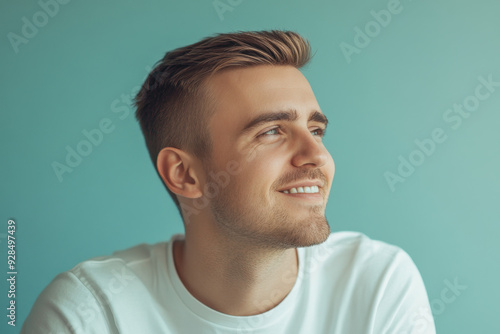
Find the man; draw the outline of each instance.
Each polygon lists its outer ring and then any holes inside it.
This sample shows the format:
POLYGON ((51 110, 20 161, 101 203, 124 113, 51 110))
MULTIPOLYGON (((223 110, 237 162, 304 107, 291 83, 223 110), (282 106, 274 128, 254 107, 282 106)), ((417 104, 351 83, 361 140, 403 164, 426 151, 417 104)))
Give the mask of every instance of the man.
POLYGON ((169 241, 152 245, 143 244, 108 256, 85 261, 71 270, 56 277, 40 295, 23 327, 25 333, 372 333, 435 333, 426 290, 417 268, 409 256, 399 248, 354 232, 331 233, 325 210, 335 171, 334 161, 322 142, 328 122, 321 110, 308 82, 299 70, 310 60, 310 44, 296 33, 284 31, 263 31, 220 34, 168 53, 151 72, 136 98, 137 114, 149 152, 158 173, 180 212, 185 226, 185 235, 175 234, 169 241))

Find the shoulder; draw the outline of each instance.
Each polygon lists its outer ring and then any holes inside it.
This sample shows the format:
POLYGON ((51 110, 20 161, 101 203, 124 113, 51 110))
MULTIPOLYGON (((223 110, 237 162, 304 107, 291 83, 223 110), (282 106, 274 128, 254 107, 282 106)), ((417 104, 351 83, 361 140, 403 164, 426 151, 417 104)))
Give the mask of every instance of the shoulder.
POLYGON ((336 261, 343 261, 351 263, 364 263, 368 262, 380 265, 384 263, 401 260, 411 260, 406 252, 398 246, 378 240, 372 239, 366 235, 360 232, 348 231, 333 232, 324 243, 313 246, 311 250, 311 256, 317 256, 324 253, 325 258, 330 258, 336 261))
MULTIPOLYGON (((421 285, 422 281, 419 271, 409 254, 400 247, 379 240, 375 240, 360 232, 344 231, 332 233, 324 243, 312 247, 307 258, 310 262, 309 267, 316 265, 320 271, 316 277, 321 280, 325 277, 343 282, 366 292, 371 291, 372 297, 381 296, 383 292, 410 284, 421 285)), ((323 283, 328 285, 328 280, 323 283)))
POLYGON ((166 242, 151 244, 142 243, 126 249, 115 251, 111 255, 91 258, 80 263, 69 271, 80 279, 86 285, 85 279, 91 278, 95 284, 105 285, 103 287, 109 290, 115 290, 120 286, 127 286, 128 282, 137 281, 137 283, 141 282, 146 285, 152 284, 152 278, 156 276, 156 264, 157 258, 166 252, 166 242))
POLYGON ((378 251, 380 250, 384 251, 389 250, 395 251, 398 247, 382 241, 373 239, 361 232, 355 231, 340 231, 331 233, 328 238, 324 243, 331 246, 338 246, 351 247, 355 246, 362 247, 366 248, 366 250, 374 251, 378 251))
MULTIPOLYGON (((118 298, 117 295, 130 286, 148 286, 153 282, 156 275, 156 258, 165 248, 166 243, 162 242, 153 245, 144 243, 125 249, 113 252, 112 255, 96 257, 81 262, 67 272, 74 276, 84 286, 96 296, 105 295, 107 299, 118 298)), ((129 288, 128 294, 133 293, 133 290, 129 288)))
POLYGON ((360 232, 344 231, 331 234, 323 244, 317 245, 311 249, 310 258, 320 263, 321 275, 315 275, 318 284, 325 290, 333 294, 348 305, 352 303, 358 311, 365 312, 372 328, 377 328, 376 332, 435 333, 434 326, 425 286, 419 271, 413 260, 407 252, 398 246, 378 240, 372 239, 360 232))
POLYGON ((30 312, 21 329, 21 333, 57 333, 96 332, 108 333, 108 325, 103 311, 103 307, 81 280, 70 271, 66 271, 58 275, 45 287, 36 300, 30 312))
POLYGON ((106 333, 112 330, 113 322, 111 308, 115 309, 125 305, 124 301, 134 298, 143 298, 148 295, 147 286, 153 281, 156 270, 154 263, 155 253, 159 251, 164 247, 164 242, 152 245, 142 244, 115 252, 111 255, 96 257, 91 258, 78 264, 71 269, 58 275, 45 287, 36 300, 23 326, 22 333, 57 333, 90 332, 106 333))

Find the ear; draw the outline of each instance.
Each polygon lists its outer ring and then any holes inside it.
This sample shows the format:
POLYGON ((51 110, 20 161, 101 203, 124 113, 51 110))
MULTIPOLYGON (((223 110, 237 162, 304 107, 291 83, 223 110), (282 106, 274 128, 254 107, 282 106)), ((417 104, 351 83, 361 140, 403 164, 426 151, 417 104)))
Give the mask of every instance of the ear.
POLYGON ((189 198, 198 198, 202 196, 200 177, 202 177, 201 172, 201 166, 197 163, 197 159, 193 157, 189 154, 181 150, 171 147, 165 147, 159 153, 157 159, 157 168, 160 175, 165 183, 172 192, 178 195, 189 198))

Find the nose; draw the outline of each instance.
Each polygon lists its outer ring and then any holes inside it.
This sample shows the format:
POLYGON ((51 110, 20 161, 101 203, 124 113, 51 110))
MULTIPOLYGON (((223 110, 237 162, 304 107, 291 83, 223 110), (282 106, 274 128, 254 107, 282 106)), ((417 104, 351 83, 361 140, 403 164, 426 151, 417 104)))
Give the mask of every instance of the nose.
POLYGON ((306 166, 313 167, 321 167, 327 163, 329 157, 329 153, 326 149, 322 142, 321 138, 315 136, 308 130, 304 131, 301 131, 300 135, 297 136, 294 145, 294 154, 292 160, 292 164, 297 167, 302 167, 306 166))

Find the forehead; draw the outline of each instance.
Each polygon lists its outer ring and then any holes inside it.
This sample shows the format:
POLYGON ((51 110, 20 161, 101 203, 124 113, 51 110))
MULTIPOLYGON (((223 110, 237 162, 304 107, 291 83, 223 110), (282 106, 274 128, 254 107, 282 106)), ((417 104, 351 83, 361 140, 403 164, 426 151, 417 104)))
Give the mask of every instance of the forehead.
POLYGON ((299 117, 308 117, 310 110, 320 110, 314 94, 307 80, 298 69, 292 66, 281 66, 260 65, 244 68, 228 69, 216 74, 206 81, 206 87, 214 101, 215 111, 209 123, 213 135, 218 134, 220 130, 229 131, 237 131, 247 122, 264 112, 294 109, 298 111, 299 117), (228 125, 232 129, 227 129, 228 125))

